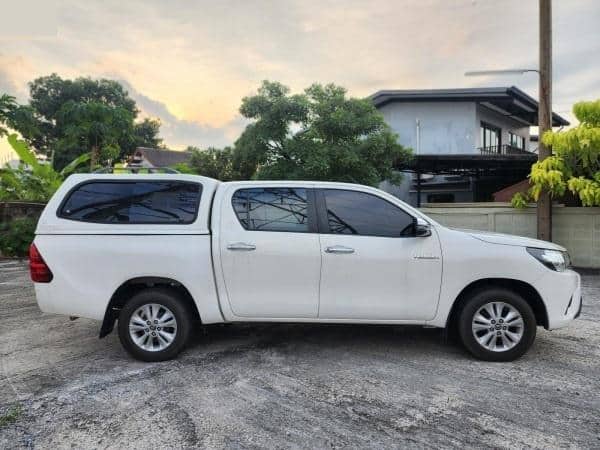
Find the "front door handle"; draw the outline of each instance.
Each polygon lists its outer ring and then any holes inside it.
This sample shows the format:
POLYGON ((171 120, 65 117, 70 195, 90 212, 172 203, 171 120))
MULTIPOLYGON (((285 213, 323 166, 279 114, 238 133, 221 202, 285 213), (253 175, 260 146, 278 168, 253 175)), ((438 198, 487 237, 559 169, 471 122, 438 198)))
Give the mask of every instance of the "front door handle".
POLYGON ((242 242, 236 242, 238 243, 234 243, 227 245, 227 249, 229 250, 238 251, 252 251, 256 249, 255 245, 242 242))
POLYGON ((335 245, 337 246, 332 246, 326 247, 325 251, 326 253, 345 254, 351 254, 355 252, 356 251, 352 248, 339 245, 335 245))

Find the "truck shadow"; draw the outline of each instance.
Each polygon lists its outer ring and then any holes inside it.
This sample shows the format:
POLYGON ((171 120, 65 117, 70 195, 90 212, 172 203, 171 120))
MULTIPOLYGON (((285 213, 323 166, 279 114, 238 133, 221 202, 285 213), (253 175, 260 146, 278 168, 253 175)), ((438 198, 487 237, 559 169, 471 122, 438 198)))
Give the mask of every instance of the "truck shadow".
POLYGON ((190 340, 187 353, 200 349, 208 351, 221 351, 231 348, 243 347, 248 350, 273 348, 282 351, 311 352, 325 352, 333 350, 337 352, 376 351, 400 351, 410 353, 429 354, 455 352, 463 353, 462 348, 446 337, 443 329, 425 328, 419 326, 401 325, 326 324, 278 323, 224 324, 203 326, 196 330, 190 340))

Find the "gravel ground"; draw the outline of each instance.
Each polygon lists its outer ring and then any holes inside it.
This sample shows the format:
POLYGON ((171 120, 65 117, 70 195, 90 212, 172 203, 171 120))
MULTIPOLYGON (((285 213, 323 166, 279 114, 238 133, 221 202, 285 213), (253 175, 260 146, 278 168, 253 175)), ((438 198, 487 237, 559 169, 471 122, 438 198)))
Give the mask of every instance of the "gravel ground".
POLYGON ((42 314, 37 306, 24 262, 0 260, 0 447, 77 448, 285 447, 304 448, 341 447, 531 447, 538 448, 561 447, 600 448, 600 273, 583 274, 585 302, 581 317, 567 329, 551 332, 539 328, 537 340, 528 354, 514 363, 494 364, 472 360, 460 347, 444 342, 441 330, 412 327, 300 325, 243 325, 211 326, 197 332, 190 347, 175 361, 148 365, 131 359, 122 349, 115 333, 99 341, 97 322, 42 314))

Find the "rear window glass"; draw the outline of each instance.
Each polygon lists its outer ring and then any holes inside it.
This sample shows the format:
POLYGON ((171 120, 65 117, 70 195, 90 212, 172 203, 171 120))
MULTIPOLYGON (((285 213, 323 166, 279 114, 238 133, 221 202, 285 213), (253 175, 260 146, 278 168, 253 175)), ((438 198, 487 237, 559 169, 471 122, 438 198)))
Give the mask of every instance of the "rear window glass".
POLYGON ((200 184, 196 183, 176 181, 136 181, 102 182, 98 181, 83 183, 72 190, 59 210, 59 217, 72 220, 97 223, 136 224, 190 224, 196 219, 202 188, 200 184))
POLYGON ((232 198, 233 209, 245 230, 258 231, 303 232, 309 232, 307 190, 303 188, 251 188, 249 189, 241 189, 235 192, 232 198))

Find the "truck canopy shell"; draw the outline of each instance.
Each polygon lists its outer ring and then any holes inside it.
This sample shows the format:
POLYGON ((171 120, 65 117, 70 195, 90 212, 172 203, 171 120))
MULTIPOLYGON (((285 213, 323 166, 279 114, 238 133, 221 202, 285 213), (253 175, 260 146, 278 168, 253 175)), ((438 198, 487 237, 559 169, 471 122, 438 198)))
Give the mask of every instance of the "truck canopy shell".
POLYGON ((40 218, 36 230, 36 235, 51 234, 209 234, 210 212, 213 195, 220 182, 214 179, 195 175, 181 174, 75 174, 69 176, 49 201, 40 218), (72 190, 83 183, 93 182, 96 181, 176 181, 197 183, 202 186, 200 201, 196 218, 191 224, 139 224, 117 223, 100 223, 86 222, 60 217, 58 213, 63 202, 72 190))

